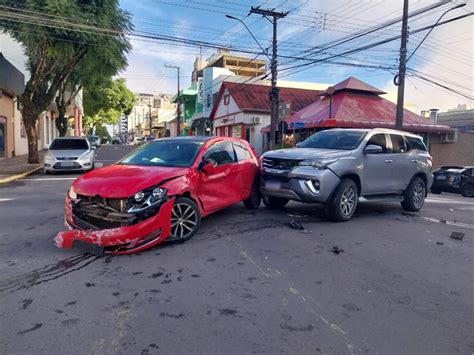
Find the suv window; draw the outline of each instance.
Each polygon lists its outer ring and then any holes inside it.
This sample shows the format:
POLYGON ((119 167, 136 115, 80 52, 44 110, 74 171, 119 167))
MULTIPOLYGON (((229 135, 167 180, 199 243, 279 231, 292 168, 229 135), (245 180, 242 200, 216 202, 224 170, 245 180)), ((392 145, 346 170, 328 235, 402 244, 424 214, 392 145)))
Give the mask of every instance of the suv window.
POLYGON ((408 149, 409 151, 414 150, 427 151, 427 149, 422 140, 422 139, 414 137, 408 136, 406 138, 405 136, 408 145, 408 149))
POLYGON ((387 147, 385 134, 376 134, 372 136, 367 143, 367 145, 372 145, 370 144, 376 145, 382 147, 383 151, 382 153, 387 153, 387 147))
POLYGON ((234 146, 238 161, 242 161, 247 160, 252 158, 251 154, 243 144, 236 142, 234 142, 234 146))
POLYGON ((392 143, 392 153, 405 153, 408 151, 407 150, 404 137, 400 135, 392 134, 390 134, 390 136, 392 143))
POLYGON ((210 160, 214 161, 218 165, 222 165, 236 162, 235 153, 233 149, 232 145, 230 141, 222 141, 215 144, 208 148, 204 156, 204 160, 210 160))

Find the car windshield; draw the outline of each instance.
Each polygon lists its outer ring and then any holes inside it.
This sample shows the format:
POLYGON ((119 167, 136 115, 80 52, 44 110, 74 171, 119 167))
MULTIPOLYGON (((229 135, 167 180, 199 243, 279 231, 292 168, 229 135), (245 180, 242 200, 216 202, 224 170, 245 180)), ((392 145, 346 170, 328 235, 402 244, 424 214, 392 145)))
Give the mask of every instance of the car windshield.
POLYGON ((321 131, 315 134, 304 141, 297 146, 303 148, 337 149, 338 150, 352 150, 356 148, 360 143, 366 134, 366 132, 362 131, 343 131, 339 130, 335 131, 330 130, 326 131, 321 131))
POLYGON ((188 167, 192 165, 201 147, 204 142, 188 140, 157 140, 149 143, 134 151, 118 163, 125 165, 165 166, 170 167, 188 167))
POLYGON ((88 150, 89 148, 87 141, 83 139, 58 139, 53 141, 53 142, 49 148, 51 150, 88 150))

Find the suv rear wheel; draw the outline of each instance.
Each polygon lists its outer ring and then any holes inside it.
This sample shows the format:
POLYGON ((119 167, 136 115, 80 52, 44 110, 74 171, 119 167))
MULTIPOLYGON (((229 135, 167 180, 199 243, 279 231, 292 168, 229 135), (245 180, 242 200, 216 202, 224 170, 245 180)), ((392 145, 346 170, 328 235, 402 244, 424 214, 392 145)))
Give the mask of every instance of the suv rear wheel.
POLYGON ((271 196, 264 196, 263 201, 265 206, 270 209, 279 209, 284 207, 289 201, 289 199, 271 196))
POLYGON ((352 216, 356 209, 358 201, 358 191, 357 186, 353 180, 349 179, 343 179, 339 185, 330 201, 325 206, 326 215, 330 220, 340 222, 348 221, 352 216))
POLYGON ((423 207, 425 199, 426 191, 426 186, 424 181, 419 177, 415 177, 410 183, 408 187, 403 194, 403 200, 401 204, 404 210, 415 212, 418 211, 423 207))

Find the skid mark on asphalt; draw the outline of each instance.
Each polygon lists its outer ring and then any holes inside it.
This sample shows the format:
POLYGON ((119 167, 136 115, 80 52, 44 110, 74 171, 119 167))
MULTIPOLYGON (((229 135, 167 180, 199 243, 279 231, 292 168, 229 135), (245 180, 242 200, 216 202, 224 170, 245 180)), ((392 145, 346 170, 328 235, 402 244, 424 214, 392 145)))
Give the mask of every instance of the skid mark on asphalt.
POLYGON ((77 271, 87 266, 102 257, 89 254, 80 254, 71 257, 29 272, 4 280, 0 281, 0 294, 5 293, 13 293, 22 289, 26 289, 40 284, 52 281, 75 271, 77 271))
MULTIPOLYGON (((327 326, 330 331, 337 336, 343 341, 346 346, 347 350, 352 354, 354 354, 354 347, 351 342, 348 338, 348 333, 336 324, 330 322, 312 307, 312 305, 308 303, 307 298, 298 290, 289 283, 287 281, 287 289, 294 295, 299 298, 311 314, 312 314, 323 323, 327 326)), ((270 279, 276 279, 283 280, 279 277, 283 274, 281 272, 275 269, 268 269, 275 271, 273 276, 268 273, 254 261, 246 251, 245 252, 244 246, 229 236, 225 238, 238 248, 239 254, 248 260, 261 274, 270 279)), ((288 301, 284 296, 283 300, 283 304, 287 303, 288 301)), ((311 299, 312 303, 317 303, 312 299, 311 299)), ((303 330, 313 330, 311 329, 305 329, 303 330)))

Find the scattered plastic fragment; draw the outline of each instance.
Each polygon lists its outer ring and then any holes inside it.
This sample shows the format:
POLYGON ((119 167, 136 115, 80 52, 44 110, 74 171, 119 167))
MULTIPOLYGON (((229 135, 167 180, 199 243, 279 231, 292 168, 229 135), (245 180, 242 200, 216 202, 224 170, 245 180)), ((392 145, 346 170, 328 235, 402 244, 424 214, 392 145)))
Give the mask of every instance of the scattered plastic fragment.
POLYGON ((444 245, 444 243, 442 242, 437 241, 436 244, 439 245, 444 245))
POLYGON ((289 226, 293 229, 300 230, 304 230, 304 228, 301 224, 294 220, 292 220, 288 222, 289 226))
POLYGON ((335 254, 339 254, 343 252, 344 250, 339 248, 338 246, 333 246, 332 250, 331 251, 335 254))
POLYGON ((450 238, 458 240, 463 240, 465 234, 460 232, 452 232, 452 234, 451 234, 450 238))
POLYGON ((296 213, 290 214, 292 213, 288 213, 287 216, 295 218, 305 217, 308 215, 303 215, 296 213))

